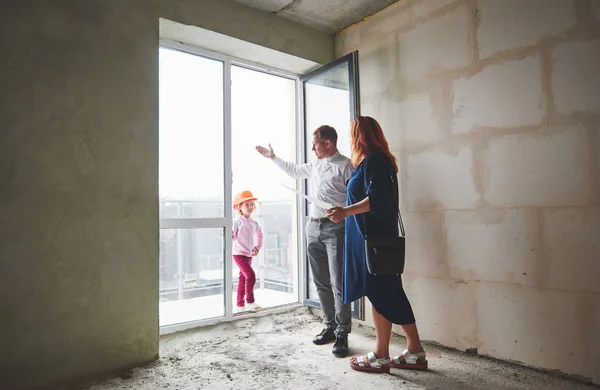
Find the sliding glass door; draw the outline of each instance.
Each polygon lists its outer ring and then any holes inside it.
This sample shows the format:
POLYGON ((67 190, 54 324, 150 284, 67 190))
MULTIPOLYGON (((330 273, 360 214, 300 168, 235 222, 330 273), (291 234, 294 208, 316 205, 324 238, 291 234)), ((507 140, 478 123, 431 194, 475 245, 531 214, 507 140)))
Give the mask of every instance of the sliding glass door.
MULTIPOLYGON (((334 127, 338 134, 338 148, 341 154, 350 157, 351 151, 349 125, 360 113, 359 103, 358 62, 358 52, 353 52, 302 77, 301 81, 303 90, 304 116, 303 131, 305 139, 305 145, 311 145, 312 139, 312 132, 318 127, 326 124, 334 127)), ((304 302, 308 306, 320 307, 317 293, 311 272, 309 272, 308 259, 304 254, 305 281, 304 302)), ((363 299, 353 302, 353 316, 357 318, 363 318, 363 299)), ((307 146, 304 157, 307 162, 314 161, 316 157, 307 146)), ((310 181, 305 181, 305 190, 309 195, 311 191, 310 181)), ((304 210, 309 210, 307 205, 304 210)), ((306 213, 305 218, 309 217, 306 213)))

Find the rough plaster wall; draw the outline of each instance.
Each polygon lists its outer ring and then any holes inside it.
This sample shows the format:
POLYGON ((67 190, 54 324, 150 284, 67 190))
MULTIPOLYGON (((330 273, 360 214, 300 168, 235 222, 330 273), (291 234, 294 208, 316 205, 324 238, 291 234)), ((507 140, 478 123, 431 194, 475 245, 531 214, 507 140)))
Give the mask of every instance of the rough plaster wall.
POLYGON ((287 44, 290 53, 325 62, 332 58, 332 37, 284 21, 267 24, 277 18, 258 18, 259 25, 250 22, 257 12, 238 5, 245 13, 238 14, 225 2, 220 2, 222 15, 218 17, 201 6, 213 7, 215 1, 75 1, 46 2, 2 1, 0 13, 0 119, 0 314, 0 388, 12 388, 98 373, 151 360, 158 354, 158 64, 159 17, 248 36, 253 41, 276 49, 287 44))
POLYGON ((2 308, 0 374, 4 388, 98 372, 153 359, 158 352, 158 301, 157 128, 157 45, 158 23, 144 18, 130 18, 125 10, 114 10, 96 3, 71 2, 67 8, 47 5, 8 7, 0 15, 1 50, 3 54, 0 77, 3 93, 0 101, 3 123, 0 145, 0 238, 0 304, 2 308))
MULTIPOLYGON (((359 49, 362 113, 378 118, 401 165, 402 204, 408 232, 407 267, 404 279, 423 338, 463 350, 476 347, 481 354, 589 378, 600 384, 600 282, 600 167, 599 163, 600 107, 600 0, 406 0, 336 35, 336 57, 359 49)), ((373 323, 368 313, 366 323, 373 323)))

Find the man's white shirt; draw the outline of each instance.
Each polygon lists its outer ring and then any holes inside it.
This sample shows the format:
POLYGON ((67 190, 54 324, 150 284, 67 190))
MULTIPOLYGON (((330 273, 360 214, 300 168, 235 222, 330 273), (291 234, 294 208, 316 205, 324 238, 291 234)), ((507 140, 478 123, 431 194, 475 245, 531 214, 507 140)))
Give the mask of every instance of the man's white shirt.
MULTIPOLYGON (((277 157, 273 158, 274 163, 287 174, 291 177, 297 179, 310 178, 311 182, 310 190, 311 196, 317 199, 331 204, 335 206, 346 206, 346 186, 353 170, 352 164, 350 159, 337 152, 330 157, 321 159, 305 164, 297 164, 285 161, 277 157)), ((311 203, 309 216, 312 218, 322 218, 326 217, 325 210, 311 203)))

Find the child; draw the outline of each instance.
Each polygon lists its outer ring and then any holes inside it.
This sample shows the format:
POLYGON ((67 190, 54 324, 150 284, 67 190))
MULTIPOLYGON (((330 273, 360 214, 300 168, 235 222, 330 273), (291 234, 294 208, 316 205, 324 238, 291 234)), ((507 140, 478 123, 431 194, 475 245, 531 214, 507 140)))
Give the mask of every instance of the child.
POLYGON ((251 265, 252 261, 252 257, 257 255, 263 244, 263 232, 257 221, 253 220, 251 215, 255 208, 254 200, 257 200, 250 191, 243 191, 235 196, 233 207, 240 214, 235 217, 233 225, 233 257, 240 270, 237 292, 237 311, 240 312, 245 309, 252 311, 258 311, 261 307, 256 304, 254 296, 254 287, 256 280, 255 273, 251 265))

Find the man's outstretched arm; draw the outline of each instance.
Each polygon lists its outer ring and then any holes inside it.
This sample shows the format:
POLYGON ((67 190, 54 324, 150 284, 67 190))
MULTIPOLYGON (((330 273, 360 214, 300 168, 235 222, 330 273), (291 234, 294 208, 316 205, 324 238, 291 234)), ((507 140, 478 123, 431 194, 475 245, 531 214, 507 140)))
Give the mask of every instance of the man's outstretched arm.
POLYGON ((312 170, 312 166, 310 163, 304 164, 296 164, 291 162, 285 161, 277 157, 274 152, 270 144, 268 148, 261 146, 256 146, 256 150, 262 155, 266 158, 273 160, 276 165, 281 169, 289 176, 295 179, 309 178, 311 174, 312 170))

